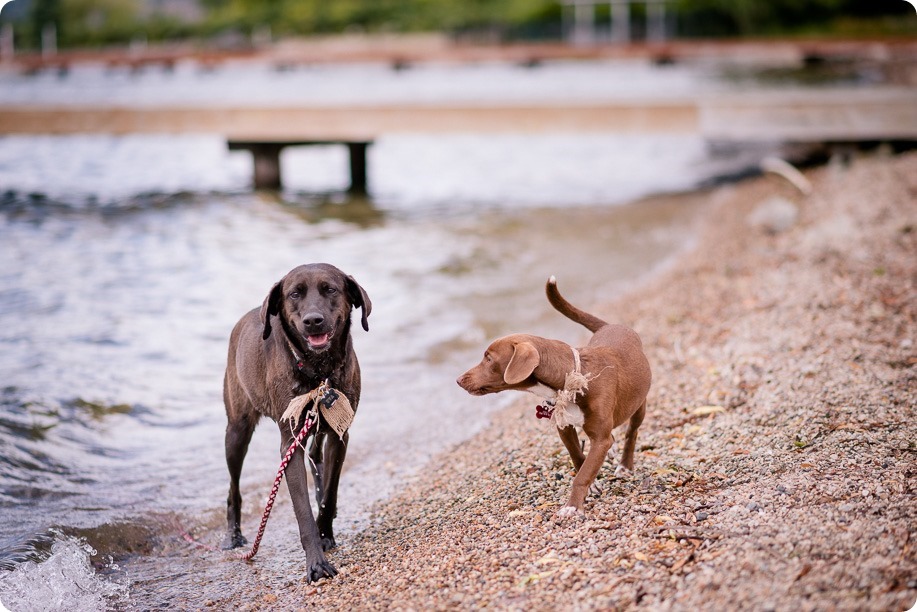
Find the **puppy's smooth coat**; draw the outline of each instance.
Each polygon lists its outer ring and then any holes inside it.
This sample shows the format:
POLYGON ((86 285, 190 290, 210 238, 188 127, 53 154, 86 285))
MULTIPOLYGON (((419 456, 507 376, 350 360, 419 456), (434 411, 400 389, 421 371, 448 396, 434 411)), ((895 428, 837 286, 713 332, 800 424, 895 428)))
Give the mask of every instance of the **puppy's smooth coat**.
MULTIPOLYGON (((256 424, 265 415, 280 425, 282 457, 295 438, 288 423, 280 423, 279 419, 292 399, 316 388, 327 379, 332 387, 342 392, 356 412, 361 392, 360 370, 350 334, 352 308, 362 308, 362 327, 367 330, 372 305, 364 289, 350 276, 330 264, 308 264, 293 269, 272 287, 260 308, 255 308, 242 317, 231 332, 224 384, 224 400, 228 421, 225 437, 226 460, 230 475, 227 514, 228 532, 223 548, 233 548, 247 543, 241 532, 241 498, 239 480, 243 462, 256 424)), ((307 479, 302 448, 296 450, 285 474, 307 561, 309 582, 338 573, 325 557, 324 551, 336 547, 332 524, 336 511, 339 479, 347 448, 348 433, 340 437, 321 421, 309 452, 319 512, 316 521, 308 498, 307 479)))
MULTIPOLYGON (((582 412, 582 429, 590 441, 588 453, 585 457, 574 425, 557 429, 577 471, 567 505, 558 512, 562 516, 582 513, 585 498, 614 442, 612 430, 625 422, 629 422, 618 473, 624 469, 632 471, 637 432, 645 416, 647 395, 651 384, 651 372, 639 335, 627 326, 608 323, 575 307, 564 299, 558 291, 555 280, 552 276, 546 285, 547 298, 557 311, 595 333, 588 344, 578 349, 581 362, 581 371, 589 379, 588 390, 575 401, 582 412)), ((514 334, 495 340, 487 349, 481 362, 460 377, 456 382, 473 396, 511 390, 538 392, 546 387, 556 393, 564 388, 566 376, 576 368, 573 347, 563 342, 525 334, 514 334)))

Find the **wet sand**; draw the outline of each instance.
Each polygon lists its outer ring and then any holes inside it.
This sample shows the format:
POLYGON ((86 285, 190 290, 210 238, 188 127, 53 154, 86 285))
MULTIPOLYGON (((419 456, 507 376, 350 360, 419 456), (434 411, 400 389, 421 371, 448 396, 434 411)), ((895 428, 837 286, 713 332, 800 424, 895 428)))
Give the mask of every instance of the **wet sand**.
MULTIPOLYGON (((917 377, 917 153, 895 157, 878 155, 807 172, 815 190, 805 197, 779 177, 767 176, 711 192, 701 242, 672 268, 617 301, 591 307, 598 315, 632 325, 641 335, 655 373, 648 414, 639 436, 634 478, 614 479, 608 464, 599 475, 605 492, 586 501, 586 518, 560 521, 553 515, 566 498, 573 473, 558 436, 534 417, 534 401, 522 393, 515 404, 495 415, 489 428, 435 459, 392 498, 378 506, 368 529, 342 539, 330 558, 341 572, 335 579, 307 585, 295 543, 258 554, 286 559, 286 575, 263 571, 256 557, 243 592, 197 601, 189 590, 185 607, 223 609, 507 609, 708 608, 907 610, 917 599, 917 560, 913 531, 917 523, 914 415, 917 377), (790 226, 776 233, 749 221, 750 214, 773 196, 792 202, 799 216, 763 215, 772 223, 786 221, 790 226)), ((587 333, 562 339, 582 344, 587 333)))

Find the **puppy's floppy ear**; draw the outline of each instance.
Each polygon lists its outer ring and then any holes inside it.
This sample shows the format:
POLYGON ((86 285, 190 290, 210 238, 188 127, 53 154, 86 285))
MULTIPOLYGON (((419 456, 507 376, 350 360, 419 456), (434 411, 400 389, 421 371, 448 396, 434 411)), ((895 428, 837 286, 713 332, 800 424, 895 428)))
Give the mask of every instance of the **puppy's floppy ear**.
POLYGON ((270 317, 279 314, 282 300, 282 280, 274 284, 264 301, 260 310, 260 318, 263 325, 263 330, 262 339, 267 339, 271 334, 272 329, 270 317))
POLYGON ((357 283, 353 277, 348 275, 345 278, 347 293, 353 307, 362 309, 361 323, 364 330, 369 332, 368 321, 367 321, 372 309, 372 304, 365 290, 357 283))
POLYGON ((529 377, 540 362, 540 356, 534 345, 528 342, 520 342, 514 346, 514 353, 504 373, 504 381, 511 385, 520 383, 529 377))

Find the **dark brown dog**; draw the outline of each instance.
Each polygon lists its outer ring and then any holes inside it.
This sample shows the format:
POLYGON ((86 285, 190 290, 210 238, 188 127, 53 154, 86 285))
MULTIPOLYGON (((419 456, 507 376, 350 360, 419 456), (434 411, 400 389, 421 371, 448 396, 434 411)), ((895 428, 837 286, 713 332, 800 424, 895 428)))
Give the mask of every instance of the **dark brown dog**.
MULTIPOLYGON (((367 319, 373 307, 365 291, 351 276, 328 264, 311 264, 296 267, 274 285, 261 306, 243 316, 231 332, 227 367, 224 380, 224 399, 228 420, 225 438, 226 459, 230 475, 230 486, 227 504, 228 533, 223 548, 233 548, 246 544, 240 528, 241 508, 239 477, 252 434, 261 416, 268 416, 280 425, 282 456, 295 439, 288 423, 278 423, 292 398, 315 389, 328 378, 332 387, 344 393, 353 409, 357 410, 361 389, 360 370, 350 334, 352 308, 362 308, 362 327, 368 331, 367 319)), ((309 452, 319 512, 316 522, 309 502, 303 450, 296 450, 285 474, 299 528, 301 544, 307 556, 309 582, 338 573, 325 557, 324 551, 336 547, 332 525, 336 512, 339 477, 347 448, 348 434, 339 437, 322 421, 313 437, 309 452)))
MULTIPOLYGON (((581 371, 588 381, 588 390, 576 398, 576 406, 568 409, 569 421, 579 424, 591 443, 585 458, 574 424, 558 427, 558 432, 571 457, 577 471, 567 505, 557 513, 562 517, 582 512, 585 498, 614 442, 613 429, 629 420, 623 454, 616 476, 625 470, 632 470, 637 431, 645 416, 646 398, 651 382, 650 368, 639 337, 634 331, 622 325, 610 324, 573 306, 562 297, 557 289, 555 280, 552 276, 545 287, 548 299, 557 310, 572 320, 583 325, 594 333, 587 346, 578 349, 581 371)), ((483 360, 456 380, 460 386, 474 396, 510 390, 524 390, 548 396, 564 389, 567 375, 576 369, 576 354, 571 346, 563 342, 525 334, 515 334, 495 340, 485 352, 483 360)))

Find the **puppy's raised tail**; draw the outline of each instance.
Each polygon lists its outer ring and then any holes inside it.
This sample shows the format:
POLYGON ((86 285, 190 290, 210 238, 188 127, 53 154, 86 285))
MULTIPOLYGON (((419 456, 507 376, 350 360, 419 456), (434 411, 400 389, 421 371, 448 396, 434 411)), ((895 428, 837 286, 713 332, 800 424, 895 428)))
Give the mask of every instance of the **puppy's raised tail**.
POLYGON ((595 316, 583 311, 569 303, 559 292, 556 282, 556 278, 552 275, 548 280, 545 288, 547 297, 552 306, 559 312, 568 318, 584 326, 593 333, 609 324, 595 316))

